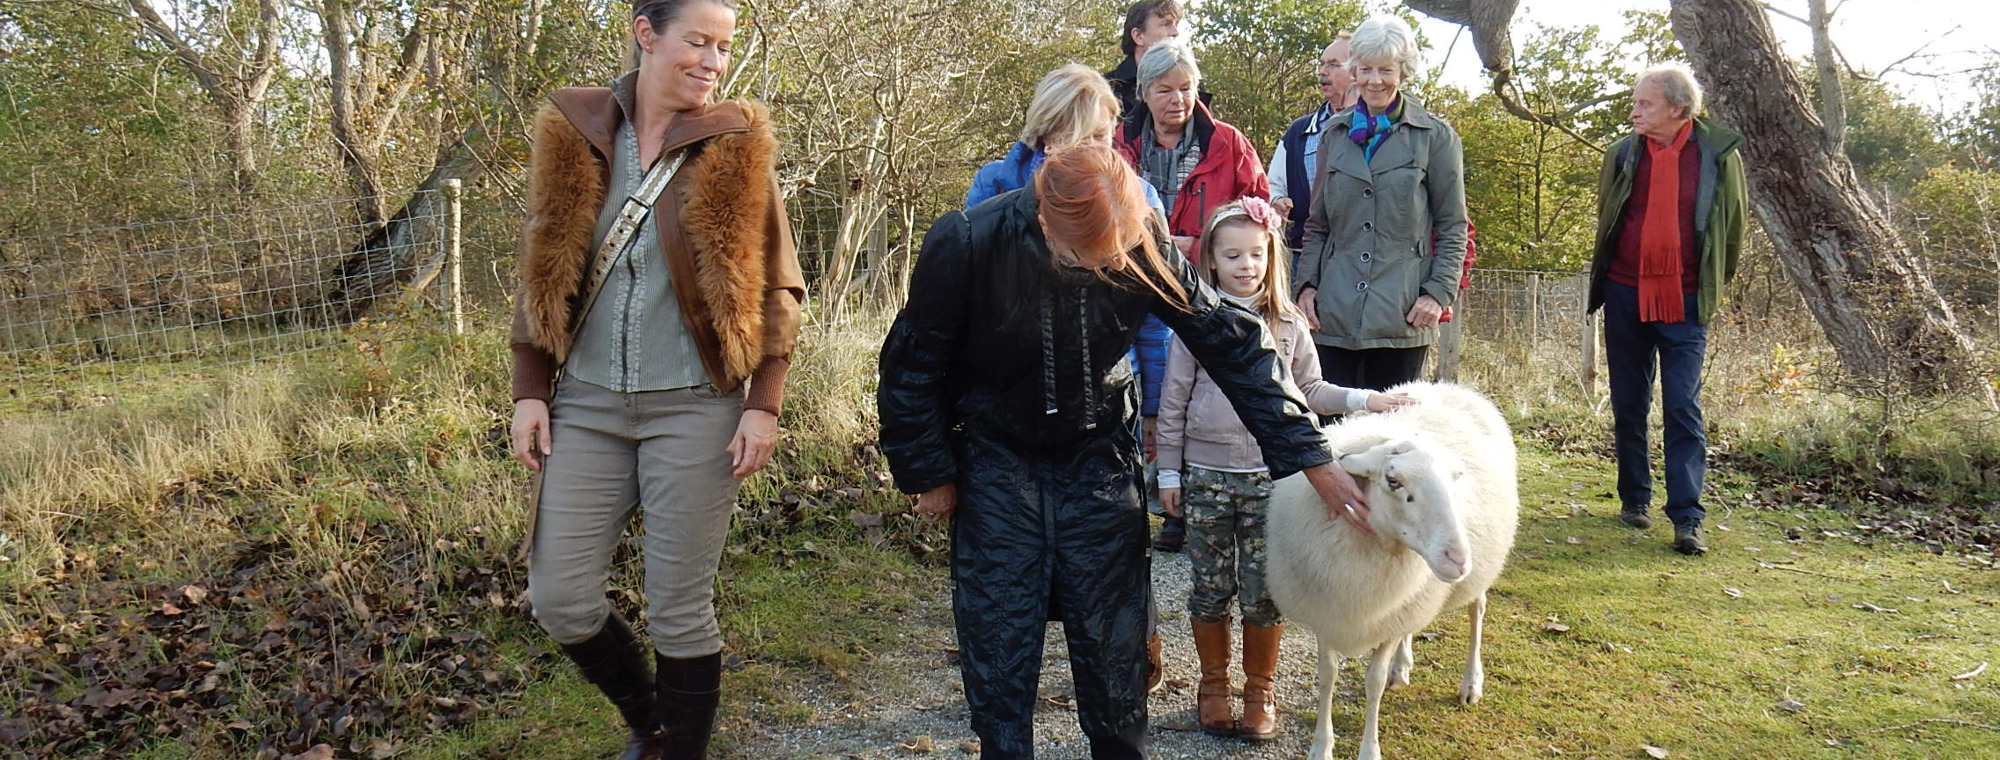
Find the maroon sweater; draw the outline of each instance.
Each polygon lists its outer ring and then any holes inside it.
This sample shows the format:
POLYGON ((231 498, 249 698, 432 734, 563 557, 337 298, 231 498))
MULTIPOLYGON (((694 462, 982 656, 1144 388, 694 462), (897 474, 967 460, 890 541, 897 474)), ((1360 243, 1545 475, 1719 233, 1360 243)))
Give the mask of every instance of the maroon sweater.
MULTIPOLYGON (((1641 151, 1631 193, 1621 212, 1615 250, 1605 275, 1610 281, 1637 288, 1639 279, 1640 243, 1645 217, 1651 205, 1649 196, 1652 166, 1649 138, 1641 151)), ((1675 211, 1681 222, 1682 290, 1684 294, 1697 293, 1699 286, 1699 245, 1696 228, 1696 216, 1700 152, 1696 143, 1691 138, 1680 154, 1679 200, 1675 211)))

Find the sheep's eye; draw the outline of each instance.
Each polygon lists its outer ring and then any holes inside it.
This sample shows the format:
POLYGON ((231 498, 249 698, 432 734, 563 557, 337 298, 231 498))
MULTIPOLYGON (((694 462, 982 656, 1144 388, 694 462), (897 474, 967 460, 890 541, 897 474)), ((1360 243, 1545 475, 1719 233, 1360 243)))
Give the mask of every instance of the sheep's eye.
POLYGON ((1398 479, 1394 477, 1390 477, 1385 480, 1391 489, 1400 489, 1403 487, 1403 483, 1398 479))

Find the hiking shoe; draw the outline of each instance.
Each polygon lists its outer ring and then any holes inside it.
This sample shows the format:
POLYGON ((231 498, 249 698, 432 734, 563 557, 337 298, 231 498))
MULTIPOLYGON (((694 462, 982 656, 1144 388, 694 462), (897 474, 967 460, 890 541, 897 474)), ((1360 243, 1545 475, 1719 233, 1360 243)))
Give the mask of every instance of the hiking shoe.
POLYGON ((1696 556, 1705 554, 1708 549, 1700 522, 1690 522, 1676 526, 1673 547, 1677 552, 1685 555, 1696 556))
POLYGON ((1651 527, 1652 523, 1646 507, 1642 505, 1627 505, 1622 508, 1620 515, 1620 520, 1629 526, 1639 529, 1646 529, 1651 527))

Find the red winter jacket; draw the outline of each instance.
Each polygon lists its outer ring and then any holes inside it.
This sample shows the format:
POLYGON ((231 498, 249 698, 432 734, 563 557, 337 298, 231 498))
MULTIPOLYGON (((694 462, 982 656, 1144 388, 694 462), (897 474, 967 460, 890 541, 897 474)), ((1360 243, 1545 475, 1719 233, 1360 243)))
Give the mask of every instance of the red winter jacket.
MULTIPOLYGON (((1193 137, 1202 150, 1200 161, 1183 181, 1168 222, 1171 234, 1196 238, 1197 242, 1190 252, 1190 259, 1199 264, 1199 239, 1211 210, 1242 197, 1253 196, 1270 200, 1269 183, 1255 148, 1239 130, 1212 117, 1206 105, 1198 103, 1192 119, 1193 137)), ((1117 150, 1137 169, 1143 148, 1140 142, 1147 123, 1152 117, 1147 107, 1133 108, 1122 123, 1116 141, 1117 150)))

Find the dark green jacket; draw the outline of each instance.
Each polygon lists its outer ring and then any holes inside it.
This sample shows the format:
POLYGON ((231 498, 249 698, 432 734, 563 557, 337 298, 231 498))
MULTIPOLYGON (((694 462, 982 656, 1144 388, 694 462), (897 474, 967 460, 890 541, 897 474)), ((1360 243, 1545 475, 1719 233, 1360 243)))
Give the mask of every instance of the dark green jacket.
MULTIPOLYGON (((1748 217, 1747 186, 1738 149, 1744 140, 1740 134, 1706 118, 1695 118, 1691 141, 1698 145, 1700 162, 1697 192, 1696 227, 1699 261, 1698 322, 1709 324, 1719 305, 1723 288, 1734 277, 1743 245, 1748 217)), ((1616 247, 1620 218, 1631 193, 1645 137, 1629 135, 1616 141, 1606 152, 1598 189, 1598 220, 1587 311, 1592 313, 1604 304, 1603 281, 1616 247)))

